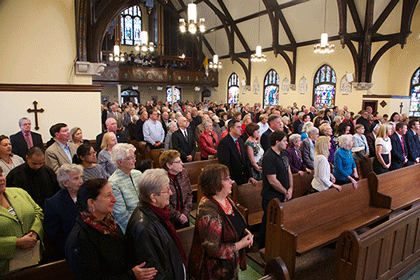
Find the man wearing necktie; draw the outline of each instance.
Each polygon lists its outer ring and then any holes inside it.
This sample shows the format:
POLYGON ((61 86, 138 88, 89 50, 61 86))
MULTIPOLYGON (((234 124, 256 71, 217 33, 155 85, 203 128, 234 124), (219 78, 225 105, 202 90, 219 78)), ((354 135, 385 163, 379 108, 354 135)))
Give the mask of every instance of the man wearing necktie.
POLYGON ((233 119, 229 121, 228 128, 229 134, 222 139, 219 143, 217 150, 218 150, 218 157, 219 163, 226 165, 229 169, 230 173, 230 176, 238 185, 243 184, 250 182, 255 186, 258 182, 252 177, 251 168, 250 162, 246 154, 243 140, 240 138, 241 134, 241 125, 239 120, 233 119))
POLYGON ((402 122, 401 122, 396 125, 395 133, 390 136, 392 146, 391 155, 391 163, 390 170, 394 170, 407 166, 414 164, 412 163, 414 162, 408 161, 407 154, 407 144, 405 135, 407 131, 407 124, 402 122))
POLYGON ((41 135, 37 133, 31 131, 31 121, 27 118, 24 117, 19 120, 19 126, 22 130, 17 133, 10 136, 10 139, 12 147, 12 154, 16 154, 25 159, 29 149, 35 146, 41 148, 43 151, 43 143, 41 135))
POLYGON ((196 143, 194 135, 192 131, 187 129, 189 125, 189 123, 185 117, 180 117, 178 120, 179 129, 172 134, 172 139, 173 149, 177 150, 180 153, 182 162, 189 162, 193 161, 196 153, 196 143))

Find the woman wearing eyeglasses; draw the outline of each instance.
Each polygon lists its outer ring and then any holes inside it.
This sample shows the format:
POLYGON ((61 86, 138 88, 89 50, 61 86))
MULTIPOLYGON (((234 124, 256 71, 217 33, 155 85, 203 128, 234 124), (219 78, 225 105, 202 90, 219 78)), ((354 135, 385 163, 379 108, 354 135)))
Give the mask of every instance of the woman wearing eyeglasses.
POLYGON ((200 175, 199 184, 204 196, 199 203, 192 246, 189 258, 188 271, 191 278, 196 280, 217 279, 238 279, 239 266, 242 270, 246 270, 246 256, 244 248, 253 246, 253 236, 246 228, 245 220, 238 210, 233 202, 228 196, 232 191, 232 181, 229 176, 229 170, 225 165, 219 164, 213 164, 205 167, 200 175))
POLYGON ((89 142, 85 143, 78 147, 77 153, 73 158, 73 163, 80 164, 83 168, 83 181, 93 178, 99 178, 106 179, 110 176, 100 164, 97 164, 97 160, 96 153, 92 146, 89 142))
POLYGON ((126 233, 131 250, 129 257, 133 262, 132 265, 146 262, 145 267, 153 267, 158 271, 153 279, 161 279, 182 280, 186 279, 186 256, 180 240, 175 229, 170 221, 170 212, 168 208, 169 203, 172 192, 169 183, 169 179, 165 170, 161 169, 149 169, 143 173, 138 182, 139 197, 140 202, 132 214, 128 223, 126 233))
POLYGON ((170 150, 163 152, 159 159, 161 167, 167 171, 170 181, 169 185, 171 189, 172 194, 170 197, 170 202, 168 206, 171 216, 171 221, 175 228, 176 229, 184 228, 189 226, 189 217, 192 206, 192 202, 193 196, 188 174, 185 168, 183 168, 183 164, 180 158, 180 153, 175 150, 170 150))

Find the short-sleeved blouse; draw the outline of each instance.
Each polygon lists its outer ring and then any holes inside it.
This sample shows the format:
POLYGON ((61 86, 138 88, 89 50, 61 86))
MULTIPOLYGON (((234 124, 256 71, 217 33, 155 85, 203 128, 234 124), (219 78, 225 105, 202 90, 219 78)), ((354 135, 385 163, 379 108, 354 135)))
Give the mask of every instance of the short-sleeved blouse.
POLYGON ((389 138, 386 140, 382 139, 384 138, 377 137, 375 141, 375 146, 377 146, 379 145, 383 147, 382 150, 381 154, 389 154, 391 151, 392 150, 391 139, 389 138))

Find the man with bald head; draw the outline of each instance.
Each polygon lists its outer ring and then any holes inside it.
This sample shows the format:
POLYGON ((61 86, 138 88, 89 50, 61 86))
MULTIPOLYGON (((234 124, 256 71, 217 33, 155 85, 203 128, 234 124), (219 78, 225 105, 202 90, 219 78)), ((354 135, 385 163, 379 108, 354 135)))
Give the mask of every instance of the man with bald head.
POLYGON ((181 160, 184 162, 193 162, 196 152, 196 143, 194 135, 192 131, 188 129, 189 123, 185 117, 179 117, 178 121, 179 129, 172 134, 172 139, 173 149, 177 150, 181 155, 181 160))
POLYGON ((116 135, 118 144, 119 143, 127 143, 127 140, 125 135, 117 130, 117 121, 113 118, 108 118, 105 123, 107 130, 107 131, 97 135, 96 138, 96 151, 100 151, 101 149, 101 145, 103 137, 106 132, 114 132, 116 135))

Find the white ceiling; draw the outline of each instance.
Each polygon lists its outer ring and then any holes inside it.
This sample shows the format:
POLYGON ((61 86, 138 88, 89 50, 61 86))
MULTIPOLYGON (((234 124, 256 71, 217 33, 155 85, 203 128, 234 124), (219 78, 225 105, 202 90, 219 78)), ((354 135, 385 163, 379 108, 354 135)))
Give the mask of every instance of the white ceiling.
MULTIPOLYGON (((297 43, 319 39, 324 30, 325 0, 310 0, 281 10, 297 43)), ((263 49, 268 48, 272 46, 272 30, 268 14, 244 22, 238 23, 237 26, 250 49, 254 52, 256 44, 261 44, 263 49)), ((266 10, 262 0, 222 0, 234 21, 256 13, 260 10, 266 10)), ((228 55, 229 49, 225 30, 223 28, 213 32, 205 34, 206 38, 214 51, 220 56, 228 55)), ((391 34, 399 32, 402 7, 402 1, 400 1, 391 13, 378 32, 382 34, 391 34)), ((337 0, 327 0, 327 21, 326 32, 331 36, 337 36, 339 31, 339 24, 337 0)), ((205 17, 206 30, 222 25, 221 21, 205 2, 201 1, 197 5, 198 18, 205 17)), ((375 0, 374 13, 374 21, 376 20, 391 0, 375 0)), ((362 26, 364 26, 366 0, 354 0, 362 26)), ((290 42, 281 24, 279 24, 279 45, 289 44, 290 42)), ((351 33, 356 31, 351 15, 348 9, 347 16, 347 32, 351 33)), ((245 50, 237 35, 235 35, 235 53, 245 52, 245 50)), ((182 8, 178 1, 183 1, 186 6, 192 0, 172 0, 172 3, 178 11, 182 8)), ((217 0, 209 0, 213 5, 223 12, 217 0)), ((280 4, 291 2, 287 0, 276 0, 280 4)), ((205 46, 203 52, 210 57, 210 53, 205 46)), ((185 18, 188 16, 184 11, 181 16, 185 18)))

